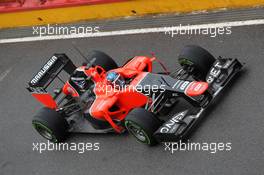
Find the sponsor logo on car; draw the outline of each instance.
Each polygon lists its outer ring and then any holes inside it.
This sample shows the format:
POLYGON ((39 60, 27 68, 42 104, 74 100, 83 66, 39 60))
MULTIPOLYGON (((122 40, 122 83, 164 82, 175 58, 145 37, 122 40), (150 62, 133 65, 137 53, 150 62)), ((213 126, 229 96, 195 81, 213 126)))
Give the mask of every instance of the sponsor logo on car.
POLYGON ((177 114, 163 125, 164 126, 160 129, 160 133, 167 133, 171 132, 176 128, 174 128, 176 123, 179 123, 180 119, 181 121, 185 115, 186 115, 187 111, 182 111, 184 112, 181 112, 177 114))
POLYGON ((36 84, 43 76, 50 68, 56 61, 58 58, 56 56, 52 56, 52 57, 41 69, 34 77, 30 82, 32 84, 36 84))

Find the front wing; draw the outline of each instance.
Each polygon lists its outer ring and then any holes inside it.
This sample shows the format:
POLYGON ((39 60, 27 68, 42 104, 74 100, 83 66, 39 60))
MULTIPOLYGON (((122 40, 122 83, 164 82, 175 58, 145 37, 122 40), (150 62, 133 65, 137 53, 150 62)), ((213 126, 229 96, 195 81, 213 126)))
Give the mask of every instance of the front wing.
POLYGON ((213 65, 210 70, 206 78, 206 80, 209 84, 210 91, 212 98, 209 104, 204 107, 193 109, 185 110, 175 114, 168 120, 154 133, 154 137, 160 142, 166 142, 175 141, 175 142, 185 138, 190 132, 192 128, 196 125, 203 115, 204 111, 210 106, 210 104, 223 89, 242 68, 243 66, 237 59, 227 58, 218 58, 213 65))

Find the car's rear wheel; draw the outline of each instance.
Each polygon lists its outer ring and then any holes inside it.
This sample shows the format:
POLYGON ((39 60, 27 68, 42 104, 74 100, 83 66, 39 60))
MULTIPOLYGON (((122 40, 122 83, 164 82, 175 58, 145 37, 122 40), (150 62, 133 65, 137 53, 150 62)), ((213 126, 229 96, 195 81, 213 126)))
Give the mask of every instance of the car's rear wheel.
POLYGON ((125 119, 125 125, 128 131, 140 142, 152 146, 150 145, 155 145, 157 142, 153 135, 156 130, 160 127, 161 123, 161 121, 152 113, 142 108, 135 108, 129 113, 125 119))
POLYGON ((53 142, 60 142, 66 139, 68 132, 67 132, 69 127, 68 123, 59 113, 54 110, 44 107, 43 109, 42 107, 34 117, 32 121, 32 124, 33 126, 40 135, 46 139, 53 142))
POLYGON ((184 69, 196 79, 199 80, 205 81, 207 73, 208 73, 211 67, 215 61, 215 59, 208 51, 203 48, 199 46, 193 45, 187 45, 189 46, 185 46, 178 58, 179 63, 183 68, 184 69))
POLYGON ((93 64, 93 65, 97 65, 102 67, 103 68, 107 71, 109 71, 109 70, 118 68, 118 66, 116 62, 108 55, 105 53, 104 52, 95 50, 96 51, 91 52, 88 56, 89 61, 95 58, 96 58, 96 59, 93 64))

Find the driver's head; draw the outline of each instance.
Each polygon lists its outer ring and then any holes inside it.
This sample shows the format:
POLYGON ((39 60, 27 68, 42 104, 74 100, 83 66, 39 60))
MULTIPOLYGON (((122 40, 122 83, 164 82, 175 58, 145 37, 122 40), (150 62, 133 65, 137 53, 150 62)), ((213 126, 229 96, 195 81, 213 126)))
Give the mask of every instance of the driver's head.
POLYGON ((123 87, 125 85, 125 81, 124 77, 120 74, 114 71, 111 71, 107 73, 106 78, 109 84, 113 85, 114 87, 117 86, 123 87))
POLYGON ((87 76, 83 71, 76 69, 70 78, 73 83, 78 86, 81 90, 86 88, 87 84, 86 82, 87 76))

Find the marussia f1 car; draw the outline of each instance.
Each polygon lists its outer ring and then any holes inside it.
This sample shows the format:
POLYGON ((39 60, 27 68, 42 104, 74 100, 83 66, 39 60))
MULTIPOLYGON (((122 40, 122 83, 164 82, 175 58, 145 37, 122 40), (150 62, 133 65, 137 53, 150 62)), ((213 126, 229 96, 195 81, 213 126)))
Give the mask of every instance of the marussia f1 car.
POLYGON ((211 102, 228 83, 236 73, 240 71, 243 66, 237 59, 220 57, 216 59, 206 50, 198 46, 190 45, 185 47, 179 55, 178 61, 182 68, 169 73, 163 63, 154 56, 149 57, 145 56, 136 56, 129 60, 122 66, 118 67, 115 61, 108 55, 100 51, 95 51, 86 58, 87 61, 81 66, 77 68, 69 58, 64 54, 54 54, 28 84, 27 88, 33 96, 45 106, 37 112, 32 121, 33 126, 40 135, 53 142, 61 142, 67 137, 68 133, 74 132, 85 133, 106 133, 111 132, 122 133, 127 130, 139 141, 148 145, 152 145, 159 142, 178 141, 186 136, 203 115, 201 115, 211 102), (183 99, 194 108, 181 111, 174 114, 161 117, 164 111, 171 111, 179 98, 183 99), (47 89, 56 77, 63 83, 59 88, 54 88, 52 92, 48 93, 47 89), (164 72, 156 73, 152 72, 153 63, 156 59, 164 70, 164 72), (61 72, 66 72, 67 78, 65 82, 61 76, 61 72))

